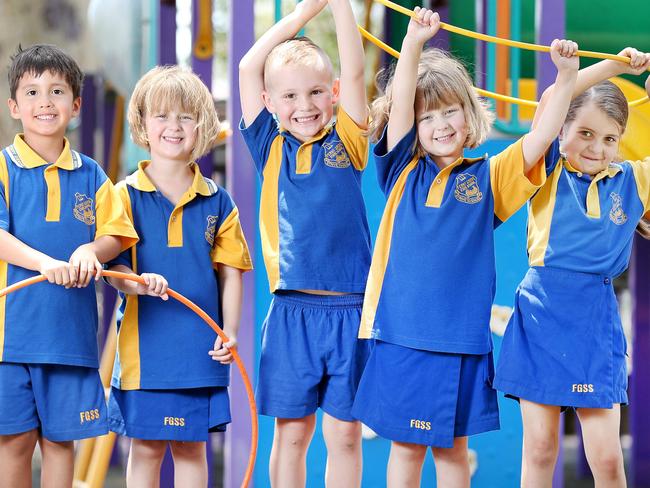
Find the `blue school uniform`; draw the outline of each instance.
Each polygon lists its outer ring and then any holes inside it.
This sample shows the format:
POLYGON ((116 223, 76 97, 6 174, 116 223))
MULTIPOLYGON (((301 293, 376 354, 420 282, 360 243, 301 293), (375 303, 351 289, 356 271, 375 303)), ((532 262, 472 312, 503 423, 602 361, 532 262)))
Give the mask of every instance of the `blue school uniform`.
MULTIPOLYGON (((194 312, 176 300, 163 301, 158 297, 122 294, 121 317, 118 323, 117 353, 112 377, 113 395, 109 407, 111 429, 130 436, 153 439, 196 440, 203 440, 207 434, 208 418, 216 415, 207 408, 215 392, 221 390, 228 407, 226 387, 229 383, 230 367, 213 360, 208 354, 217 336, 194 312), (150 416, 144 425, 136 419, 155 410, 146 408, 147 402, 167 402, 164 415, 150 416), (195 417, 193 404, 197 398, 201 400, 203 416, 195 417), (178 422, 169 423, 169 418, 183 419, 182 425, 178 422), (203 393, 190 390, 210 390, 203 393)), ((141 238, 138 244, 118 257, 112 264, 124 264, 138 274, 145 272, 162 274, 168 280, 169 286, 194 302, 221 325, 220 291, 215 269, 222 264, 245 270, 252 269, 248 248, 240 225, 238 211, 229 195, 211 180, 202 176, 196 164, 191 165, 194 176, 191 186, 175 205, 157 190, 144 171, 149 162, 141 162, 137 171, 117 186, 126 208, 141 238)), ((230 414, 226 410, 223 415, 215 417, 219 426, 230 414)))
MULTIPOLYGON (((38 283, 0 299, 0 419, 0 434, 14 434, 37 428, 48 438, 58 441, 78 439, 106 433, 107 426, 103 388, 98 374, 97 327, 97 304, 94 286, 68 289, 47 283, 38 283)), ((123 250, 137 241, 137 235, 111 182, 98 164, 90 158, 71 149, 67 139, 57 161, 47 162, 31 149, 20 133, 0 155, 0 228, 31 247, 59 260, 67 261, 77 248, 105 235, 118 236, 123 250)), ((0 288, 36 276, 38 272, 0 261, 0 288)))
POLYGON ((351 420, 350 410, 363 365, 367 358, 368 346, 356 340, 361 310, 361 302, 370 263, 370 237, 361 187, 361 176, 367 162, 368 141, 362 129, 339 107, 336 122, 326 127, 307 142, 302 142, 278 126, 271 113, 264 108, 249 127, 239 126, 262 180, 260 207, 260 230, 264 258, 271 292, 298 290, 319 290, 341 292, 358 295, 350 298, 325 298, 300 294, 275 294, 264 325, 257 397, 261 413, 278 417, 296 418, 308 415, 320 407, 339 419, 351 420), (340 369, 346 364, 355 366, 344 374, 340 369))
POLYGON ((407 366, 410 362, 405 359, 396 364, 397 371, 392 382, 384 382, 372 355, 362 378, 353 413, 372 428, 394 440, 447 447, 460 432, 477 432, 498 428, 498 413, 495 396, 490 387, 492 375, 481 376, 478 382, 474 376, 462 376, 459 372, 465 368, 473 372, 490 370, 492 346, 489 323, 495 287, 494 229, 518 210, 545 179, 541 162, 525 175, 521 139, 495 157, 463 158, 440 170, 429 155, 422 157, 413 154, 417 138, 415 125, 390 152, 386 149, 386 132, 374 149, 380 186, 388 198, 377 238, 365 296, 359 337, 377 339, 378 345, 371 355, 380 354, 379 341, 401 347, 404 355, 428 356, 431 371, 427 373, 407 366), (401 395, 402 409, 398 412, 381 406, 405 376, 414 387, 401 395), (484 406, 477 417, 466 416, 462 410, 477 402, 484 406), (420 422, 435 424, 435 436, 423 435, 420 422), (422 402, 433 405, 429 416, 422 417, 422 402), (444 409, 447 421, 439 422, 438 408, 444 409), (478 356, 480 366, 472 365, 472 354, 478 356), (463 389, 466 384, 473 385, 468 392, 463 389), (427 377, 432 371, 441 371, 434 376, 427 377), (419 420, 413 426, 409 419, 419 420), (457 402, 462 411, 456 413, 457 402))
POLYGON ((529 204, 528 247, 530 269, 517 290, 514 313, 507 327, 499 360, 495 386, 509 395, 544 404, 578 407, 608 408, 617 403, 627 403, 626 346, 612 284, 612 280, 628 267, 635 227, 650 207, 650 160, 613 163, 593 177, 576 171, 561 154, 557 139, 546 155, 547 181, 529 204))

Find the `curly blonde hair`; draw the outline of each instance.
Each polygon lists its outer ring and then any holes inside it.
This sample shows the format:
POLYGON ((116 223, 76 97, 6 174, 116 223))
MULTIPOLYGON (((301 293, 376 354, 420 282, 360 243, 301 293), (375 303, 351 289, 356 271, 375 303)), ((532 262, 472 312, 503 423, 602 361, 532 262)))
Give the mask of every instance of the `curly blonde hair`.
POLYGON ((197 120, 195 145, 191 154, 192 162, 205 154, 215 145, 220 129, 220 124, 216 111, 213 98, 207 86, 202 82, 198 76, 189 70, 176 66, 158 66, 143 75, 136 85, 129 103, 127 118, 134 143, 148 150, 150 149, 146 133, 145 119, 146 115, 160 111, 176 110, 181 109, 195 116, 197 120))
MULTIPOLYGON (((465 143, 465 147, 474 148, 481 144, 488 136, 494 117, 486 102, 477 96, 467 70, 459 60, 439 49, 433 48, 423 51, 418 67, 415 99, 421 103, 425 111, 437 109, 442 106, 457 103, 461 105, 463 109, 468 129, 468 134, 465 143)), ((381 136, 387 124, 392 104, 392 83, 394 75, 394 66, 380 72, 377 76, 378 85, 382 85, 382 80, 387 80, 384 94, 374 100, 371 106, 371 121, 368 131, 370 138, 376 142, 381 136)), ((416 150, 419 156, 423 156, 425 152, 418 142, 416 150)))

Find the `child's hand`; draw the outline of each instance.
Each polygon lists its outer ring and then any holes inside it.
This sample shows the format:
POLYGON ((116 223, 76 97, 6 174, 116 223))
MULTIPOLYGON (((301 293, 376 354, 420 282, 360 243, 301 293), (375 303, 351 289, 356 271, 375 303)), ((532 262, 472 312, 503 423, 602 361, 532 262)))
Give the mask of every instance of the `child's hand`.
POLYGON ((295 12, 304 19, 309 20, 318 15, 329 2, 326 0, 303 0, 296 4, 295 12))
POLYGON ((440 18, 438 13, 428 9, 419 7, 415 7, 414 11, 417 17, 412 17, 408 25, 407 36, 423 44, 434 36, 438 31, 440 27, 440 18))
POLYGON ((650 98, 650 75, 646 80, 645 84, 645 88, 648 95, 650 98))
POLYGON ((235 347, 237 343, 237 338, 231 335, 228 342, 224 344, 222 341, 221 337, 218 336, 214 344, 213 350, 210 350, 209 353, 213 360, 218 361, 222 364, 229 364, 233 362, 234 358, 230 350, 230 349, 235 347))
POLYGON ((96 282, 101 278, 102 265, 99 261, 94 250, 93 243, 89 243, 80 246, 74 251, 69 260, 71 267, 75 270, 77 278, 76 285, 78 288, 85 287, 89 284, 94 274, 96 282))
POLYGON ((550 52, 552 60, 558 71, 577 71, 579 68, 579 58, 576 54, 578 50, 578 44, 569 40, 561 40, 555 39, 552 43, 550 52))
POLYGON ((66 288, 74 286, 77 280, 77 275, 75 270, 69 263, 51 258, 49 258, 42 263, 39 269, 40 274, 46 277, 49 282, 64 286, 66 288))
POLYGON ((167 295, 168 284, 167 280, 161 275, 153 273, 143 273, 139 276, 145 280, 145 284, 139 283, 138 281, 136 290, 139 295, 157 296, 164 300, 168 300, 168 293, 167 295))
POLYGON ((625 73, 635 75, 640 75, 650 67, 650 55, 637 50, 637 49, 631 47, 627 47, 617 54, 629 58, 630 58, 630 64, 623 63, 622 73, 625 73))

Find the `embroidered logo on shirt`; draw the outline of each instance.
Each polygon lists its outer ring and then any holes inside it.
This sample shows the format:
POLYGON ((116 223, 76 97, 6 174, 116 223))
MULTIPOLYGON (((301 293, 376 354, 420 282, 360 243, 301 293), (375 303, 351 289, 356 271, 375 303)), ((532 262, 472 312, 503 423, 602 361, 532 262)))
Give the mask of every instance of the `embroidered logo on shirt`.
POLYGON ((216 229, 216 225, 218 217, 217 215, 209 215, 207 218, 207 225, 205 233, 204 233, 206 241, 213 247, 215 235, 216 229))
POLYGON ((335 168, 344 168, 349 167, 351 163, 345 150, 343 143, 341 141, 325 142, 323 146, 325 153, 324 161, 326 165, 335 168))
POLYGON ((456 178, 456 182, 454 194, 457 200, 464 203, 473 204, 480 202, 482 199, 482 193, 479 188, 476 176, 465 173, 461 173, 456 178))
POLYGON ((594 392, 594 388, 593 384, 573 384, 572 387, 572 392, 588 393, 592 393, 594 392))
POLYGON ((609 213, 609 219, 617 225, 623 225, 627 220, 627 216, 624 212, 622 208, 622 200, 621 196, 613 192, 609 195, 612 199, 612 208, 609 213))
POLYGON ((88 225, 92 225, 95 224, 95 217, 94 213, 93 200, 86 195, 85 194, 75 193, 75 203, 73 211, 73 214, 75 218, 88 225))

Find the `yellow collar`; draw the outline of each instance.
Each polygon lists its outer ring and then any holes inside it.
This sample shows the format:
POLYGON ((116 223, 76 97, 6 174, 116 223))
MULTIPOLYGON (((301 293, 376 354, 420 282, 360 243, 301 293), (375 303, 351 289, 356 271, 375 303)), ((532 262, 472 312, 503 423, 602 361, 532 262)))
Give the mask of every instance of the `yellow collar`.
MULTIPOLYGON (((190 167, 194 175, 193 181, 188 191, 192 197, 198 194, 205 196, 209 196, 217 193, 218 189, 217 185, 210 179, 203 177, 196 162, 191 162, 190 167)), ((155 192, 156 188, 144 171, 150 163, 149 159, 138 163, 138 170, 127 178, 126 181, 132 187, 140 191, 155 192)))
MULTIPOLYGON (((613 164, 609 164, 608 167, 602 170, 598 173, 594 175, 591 175, 593 180, 597 181, 602 179, 606 177, 613 177, 622 170, 619 165, 613 164)), ((584 175, 582 172, 574 168, 568 160, 562 155, 562 161, 564 166, 569 172, 576 173, 580 176, 584 175)))
MULTIPOLYGON (((443 171, 448 168, 449 170, 459 165, 464 163, 469 164, 474 164, 478 162, 483 161, 488 158, 487 152, 484 156, 480 157, 469 158, 461 157, 456 160, 452 163, 439 171, 443 171)), ((437 165, 433 159, 429 154, 426 154, 425 159, 432 164, 437 165)))
MULTIPOLYGON (((24 140, 23 133, 15 135, 13 144, 6 149, 13 163, 22 168, 32 169, 41 166, 48 165, 51 163, 46 161, 31 148, 24 140)), ((81 156, 77 152, 70 149, 69 141, 64 137, 64 148, 56 161, 51 164, 65 170, 73 170, 81 167, 82 163, 81 156)))
MULTIPOLYGON (((324 138, 332 131, 333 125, 329 124, 312 137, 306 141, 301 143, 301 147, 309 145, 324 138)), ((281 134, 286 133, 292 134, 280 125, 279 130, 281 134)))

